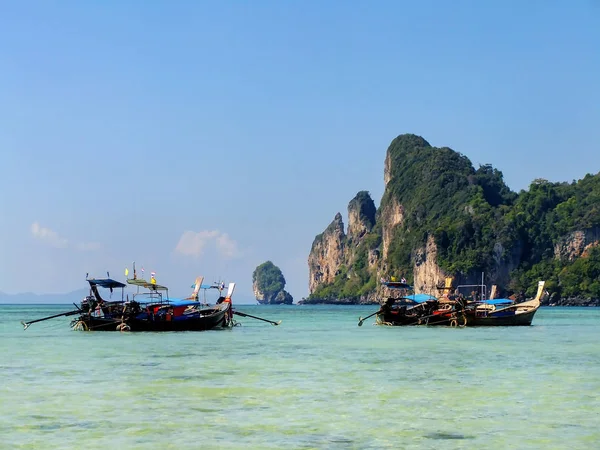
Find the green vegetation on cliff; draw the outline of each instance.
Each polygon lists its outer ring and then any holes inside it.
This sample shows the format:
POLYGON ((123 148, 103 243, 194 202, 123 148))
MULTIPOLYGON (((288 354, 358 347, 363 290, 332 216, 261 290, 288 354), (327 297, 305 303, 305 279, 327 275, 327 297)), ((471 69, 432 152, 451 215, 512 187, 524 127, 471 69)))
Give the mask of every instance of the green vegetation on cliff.
MULTIPOLYGON (((486 172, 476 172, 466 157, 448 148, 434 148, 424 141, 415 146, 412 139, 405 139, 401 136, 393 142, 388 151, 391 162, 390 171, 391 176, 381 203, 383 209, 394 201, 404 206, 403 232, 394 234, 388 255, 388 266, 407 274, 412 273, 412 256, 414 249, 424 246, 428 235, 433 234, 440 249, 438 265, 450 272, 467 272, 486 263, 494 244, 492 238, 494 217, 491 206, 485 199, 484 190, 477 182, 491 178, 486 172)), ((494 185, 491 181, 488 185, 489 196, 495 195, 494 185)), ((500 180, 503 186, 501 173, 500 180)))
POLYGON ((259 291, 266 295, 273 295, 284 289, 286 281, 280 269, 270 261, 267 261, 259 265, 253 272, 253 284, 255 284, 259 291))
POLYGON ((600 175, 588 175, 574 183, 552 183, 545 180, 534 180, 527 191, 512 192, 504 182, 502 172, 487 164, 475 169, 467 157, 448 148, 435 148, 422 138, 414 135, 402 135, 393 140, 388 150, 387 175, 388 182, 373 225, 357 246, 350 248, 346 260, 350 266, 341 266, 333 283, 318 285, 311 298, 356 298, 375 290, 377 273, 387 276, 403 274, 411 281, 418 249, 424 248, 428 239, 433 238, 437 249, 437 263, 443 271, 464 280, 476 278, 481 272, 492 273, 501 266, 510 268, 508 283, 503 287, 512 292, 524 291, 531 295, 538 279, 546 279, 549 290, 563 296, 600 298, 600 249, 594 246, 600 238, 600 175), (391 233, 387 255, 383 260, 382 233, 388 213, 399 205, 402 209, 402 221, 391 233), (572 254, 574 232, 579 233, 579 242, 584 241, 585 251, 572 254), (369 266, 369 255, 375 252, 382 257, 369 266))
POLYGON ((253 273, 253 287, 258 299, 266 303, 282 303, 291 304, 293 300, 292 296, 284 289, 286 282, 282 272, 279 268, 270 261, 267 261, 257 266, 253 273))
POLYGON ((600 298, 600 250, 596 245, 600 237, 600 174, 588 175, 581 180, 571 183, 552 183, 545 180, 535 180, 528 191, 521 192, 505 220, 506 228, 522 246, 522 262, 513 275, 513 289, 516 290, 541 278, 549 280, 548 289, 562 297, 600 298), (581 255, 574 255, 568 251, 560 252, 561 247, 567 247, 573 244, 573 235, 576 231, 583 235, 591 235, 589 249, 581 255))

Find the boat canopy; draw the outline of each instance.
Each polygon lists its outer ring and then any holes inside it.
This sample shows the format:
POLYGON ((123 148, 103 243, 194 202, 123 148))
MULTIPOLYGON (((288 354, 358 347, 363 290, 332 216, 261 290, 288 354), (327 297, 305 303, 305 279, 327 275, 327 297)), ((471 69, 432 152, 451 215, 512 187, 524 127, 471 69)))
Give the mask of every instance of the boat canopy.
POLYGON ((114 288, 125 288, 126 286, 125 284, 115 280, 108 278, 106 279, 87 279, 88 283, 92 286, 99 286, 103 288, 113 289, 114 288))
POLYGON ((404 298, 402 299, 407 299, 417 303, 421 303, 432 300, 437 300, 437 298, 431 295, 422 293, 420 294, 414 294, 402 297, 404 298))
MULTIPOLYGON (((199 287, 202 289, 219 289, 220 287, 220 286, 215 284, 211 285, 203 284, 199 287)), ((195 288, 196 287, 195 285, 191 285, 191 288, 195 288)))
POLYGON ((166 291, 169 289, 165 286, 160 285, 153 283, 151 283, 145 280, 141 279, 128 279, 127 282, 129 284, 157 291, 162 290, 166 291))
POLYGON ((174 306, 185 306, 200 305, 199 301, 194 300, 176 299, 175 300, 171 299, 169 301, 168 299, 168 304, 174 306))
POLYGON ((510 299, 489 299, 483 301, 484 303, 492 305, 507 304, 514 303, 514 301, 510 299))
MULTIPOLYGON (((422 293, 418 294, 412 293, 414 294, 406 295, 402 296, 401 299, 408 300, 417 303, 422 303, 431 300, 436 300, 437 298, 431 295, 422 293)), ((393 281, 385 281, 381 283, 390 289, 414 291, 413 287, 405 282, 393 281)))

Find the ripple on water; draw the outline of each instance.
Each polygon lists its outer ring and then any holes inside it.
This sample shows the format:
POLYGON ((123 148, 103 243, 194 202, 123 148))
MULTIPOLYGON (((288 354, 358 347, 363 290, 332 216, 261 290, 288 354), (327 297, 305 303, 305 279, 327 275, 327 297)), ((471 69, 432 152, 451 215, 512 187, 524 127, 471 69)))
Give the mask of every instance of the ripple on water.
POLYGON ((439 440, 456 440, 475 439, 475 436, 471 435, 465 435, 457 433, 441 432, 435 432, 429 433, 423 436, 428 439, 439 440))

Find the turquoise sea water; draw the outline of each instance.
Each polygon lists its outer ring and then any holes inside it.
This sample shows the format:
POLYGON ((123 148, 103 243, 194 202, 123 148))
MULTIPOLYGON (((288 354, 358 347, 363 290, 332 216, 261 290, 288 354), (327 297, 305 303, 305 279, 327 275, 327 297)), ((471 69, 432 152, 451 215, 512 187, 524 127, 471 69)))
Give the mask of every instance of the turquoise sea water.
POLYGON ((68 317, 37 323, 24 332, 19 322, 70 309, 66 305, 34 306, 0 305, 0 448, 49 449, 53 448, 178 449, 268 449, 489 448, 600 449, 600 308, 541 308, 530 327, 500 328, 396 328, 373 326, 371 318, 358 328, 358 318, 374 311, 373 306, 237 306, 237 310, 283 322, 277 327, 248 318, 237 318, 243 325, 230 330, 195 333, 119 333, 70 331, 68 317))

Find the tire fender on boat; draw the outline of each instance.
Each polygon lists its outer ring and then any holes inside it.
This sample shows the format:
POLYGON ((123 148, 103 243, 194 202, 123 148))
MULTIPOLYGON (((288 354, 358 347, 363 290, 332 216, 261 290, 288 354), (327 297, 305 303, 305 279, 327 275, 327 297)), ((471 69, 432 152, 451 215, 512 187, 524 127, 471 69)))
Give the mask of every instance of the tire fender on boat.
POLYGON ((130 331, 130 327, 126 323, 122 323, 118 325, 117 324, 116 330, 119 331, 123 332, 126 331, 130 331))

